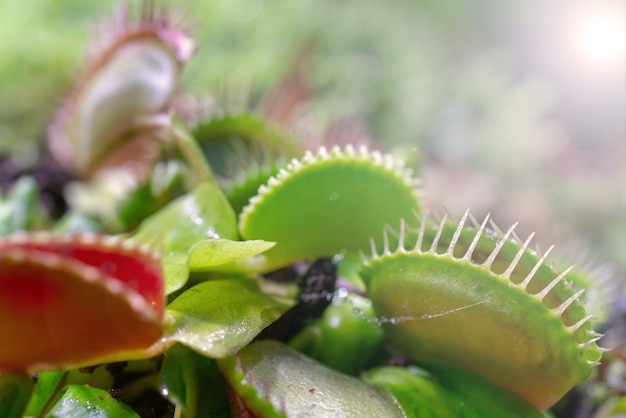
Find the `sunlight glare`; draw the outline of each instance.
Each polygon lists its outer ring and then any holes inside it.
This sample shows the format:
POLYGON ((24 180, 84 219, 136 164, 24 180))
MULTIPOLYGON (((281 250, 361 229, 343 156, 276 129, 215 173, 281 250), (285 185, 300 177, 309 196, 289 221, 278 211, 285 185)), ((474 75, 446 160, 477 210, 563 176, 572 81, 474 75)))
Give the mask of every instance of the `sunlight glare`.
POLYGON ((581 16, 577 30, 577 47, 582 58, 594 65, 605 66, 611 66, 623 60, 626 55, 626 17, 622 16, 617 12, 605 11, 588 12, 581 16))

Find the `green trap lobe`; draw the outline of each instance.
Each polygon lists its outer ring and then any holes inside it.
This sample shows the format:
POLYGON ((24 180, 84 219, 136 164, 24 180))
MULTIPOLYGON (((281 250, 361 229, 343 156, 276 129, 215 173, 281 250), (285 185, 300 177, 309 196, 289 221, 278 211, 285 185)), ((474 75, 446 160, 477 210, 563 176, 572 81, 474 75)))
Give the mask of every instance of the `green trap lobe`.
MULTIPOLYGON (((398 219, 413 217, 413 212, 418 210, 418 203, 412 186, 404 173, 397 168, 385 164, 369 154, 354 155, 354 150, 344 152, 334 148, 328 155, 325 150, 315 157, 309 154, 301 161, 293 162, 275 178, 270 179, 267 187, 262 187, 259 193, 243 211, 239 225, 242 236, 246 239, 260 239, 276 242, 276 246, 265 253, 270 267, 280 267, 298 260, 330 256, 342 252, 354 252, 369 246, 369 240, 387 224, 396 223, 398 219)), ((378 154, 379 160, 384 158, 378 154)))
MULTIPOLYGON (((484 377, 539 408, 547 408, 558 400, 572 387, 587 378, 593 367, 588 361, 596 362, 601 354, 594 343, 582 350, 574 334, 567 328, 558 314, 545 306, 541 300, 531 295, 505 278, 494 274, 487 269, 462 260, 456 260, 446 255, 413 252, 393 254, 377 258, 362 270, 376 314, 395 319, 383 325, 389 341, 396 350, 408 357, 424 361, 437 361, 456 365, 484 377)), ((591 339, 589 322, 582 324, 577 333, 591 339)))

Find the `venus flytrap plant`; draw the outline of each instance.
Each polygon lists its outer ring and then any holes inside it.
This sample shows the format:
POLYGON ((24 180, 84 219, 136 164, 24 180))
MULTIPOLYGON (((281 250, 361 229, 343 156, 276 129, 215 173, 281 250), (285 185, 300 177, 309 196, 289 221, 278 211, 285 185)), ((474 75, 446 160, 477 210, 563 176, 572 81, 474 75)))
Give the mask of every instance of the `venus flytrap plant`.
POLYGON ((278 244, 265 254, 269 268, 279 268, 299 260, 335 255, 345 251, 354 253, 368 244, 369 238, 386 224, 410 215, 411 211, 419 209, 416 186, 410 171, 403 168, 402 164, 378 152, 370 152, 365 148, 355 149, 348 145, 344 150, 334 146, 329 152, 323 147, 315 154, 308 152, 300 159, 293 159, 290 164, 260 187, 257 195, 251 198, 248 206, 244 207, 240 216, 239 227, 242 237, 249 239, 262 239, 274 241, 278 244))
POLYGON ((194 44, 185 32, 174 24, 172 16, 166 12, 155 12, 150 3, 146 3, 141 18, 136 22, 130 19, 125 8, 121 7, 111 20, 102 22, 102 28, 93 43, 92 50, 83 75, 67 98, 50 129, 50 151, 59 161, 82 175, 88 175, 105 166, 120 166, 129 161, 137 161, 137 156, 141 155, 141 161, 149 166, 156 158, 159 140, 164 135, 159 117, 167 119, 178 84, 182 66, 190 57, 194 49, 194 44))
POLYGON ((602 351, 595 343, 601 336, 593 331, 589 322, 592 316, 577 302, 584 290, 578 290, 565 283, 570 269, 555 273, 545 262, 546 254, 538 260, 526 250, 533 235, 520 246, 509 240, 514 226, 502 236, 483 239, 488 218, 476 229, 467 234, 464 224, 468 216, 467 212, 452 235, 447 234, 445 218, 438 228, 429 227, 423 219, 414 246, 406 246, 406 225, 401 224, 397 249, 392 250, 385 236, 382 255, 373 249, 371 258, 365 258, 362 272, 377 313, 393 320, 383 325, 390 343, 403 354, 414 359, 454 364, 494 382, 540 409, 549 408, 570 389, 587 378, 600 359, 602 351), (450 311, 449 315, 428 316, 441 311, 450 311), (426 316, 430 320, 419 320, 426 316))
POLYGON ((581 304, 580 272, 550 267, 546 253, 538 255, 510 229, 505 232, 465 214, 458 224, 444 219, 437 225, 423 217, 419 180, 393 155, 350 145, 308 151, 299 156, 296 140, 275 130, 256 114, 216 115, 188 127, 178 117, 174 99, 182 66, 190 57, 194 42, 173 24, 168 14, 148 11, 134 24, 123 12, 114 19, 118 28, 107 36, 51 127, 50 144, 54 157, 86 178, 104 167, 142 166, 137 186, 103 222, 70 228, 63 221, 52 226, 56 233, 24 230, 47 226, 31 198, 0 200, 0 239, 0 331, 12 340, 0 347, 0 413, 9 416, 137 416, 137 393, 161 391, 162 416, 325 416, 462 416, 537 417, 591 374, 603 354, 590 322, 592 317, 581 304), (307 293, 296 285, 319 258, 331 259, 341 276, 319 295, 307 293), (289 336, 279 327, 297 312, 305 313, 289 336), (81 376, 80 366, 96 366, 97 375, 81 376), (318 316, 308 309, 319 296, 323 310, 318 316), (102 228, 95 234, 80 233, 82 228, 102 228), (38 381, 28 380, 27 372, 39 372, 38 381))
MULTIPOLYGON (((410 359, 424 360, 413 348, 445 354, 439 361, 451 362, 495 382, 540 408, 547 407, 589 372, 599 353, 592 338, 567 343, 567 336, 581 338, 589 329, 589 316, 578 311, 569 312, 579 294, 559 285, 561 278, 527 251, 528 242, 520 245, 505 238, 497 241, 483 233, 485 221, 478 229, 455 227, 444 221, 435 229, 422 221, 415 235, 403 224, 395 239, 398 251, 393 252, 388 232, 381 246, 373 245, 373 260, 365 259, 361 274, 368 284, 367 291, 385 331, 386 342, 403 350, 402 340, 416 341, 402 353, 410 359), (484 345, 485 340, 493 341, 481 334, 491 319, 503 322, 501 334, 513 327, 528 326, 528 333, 520 344, 530 346, 528 359, 506 354, 498 356, 484 345), (558 359, 542 388, 539 400, 535 399, 536 392, 525 393, 529 381, 544 371, 532 370, 534 355, 547 349, 552 350, 551 358, 558 359), (516 371, 516 384, 512 388, 485 371, 494 367, 496 377, 501 370, 516 371), (403 329, 404 324, 429 325, 442 319, 447 322, 437 325, 436 338, 413 328, 403 329), (564 302, 545 306, 542 301, 553 289, 564 302), (484 305, 495 311, 478 318, 472 316, 484 305), (557 311, 574 317, 565 324, 558 316, 550 318, 557 311), (439 289, 428 281, 429 273, 440 278, 439 289), (522 284, 544 295, 516 291, 522 284), (548 275, 543 282, 533 283, 536 273, 548 275), (581 364, 576 355, 587 353, 588 362, 581 364), (504 316, 501 309, 511 309, 518 315, 504 316), (471 355, 473 363, 455 362, 471 355), (475 286, 483 290, 472 299, 475 286), (433 259, 422 263, 420 257, 433 259), (426 290, 412 291, 422 285, 426 290), (409 251, 409 242, 416 250, 409 251)), ((165 310, 163 337, 150 348, 150 353, 167 352, 174 343, 181 343, 209 358, 221 358, 242 349, 264 328, 286 311, 289 305, 270 295, 257 285, 254 277, 229 273, 233 268, 232 262, 268 250, 257 271, 264 271, 273 262, 270 246, 220 239, 235 230, 235 216, 215 206, 228 207, 216 186, 208 184, 171 203, 139 226, 133 240, 155 244, 160 240, 166 269, 168 256, 185 270, 163 289, 179 290, 165 310), (212 270, 213 280, 187 283, 189 270, 201 271, 212 270)), ((335 190, 355 192, 348 186, 361 183, 364 175, 369 179, 367 192, 391 201, 402 195, 416 207, 417 202, 411 182, 379 162, 383 157, 371 157, 364 151, 358 156, 336 150, 329 154, 322 149, 319 160, 308 155, 294 166, 321 168, 299 176, 284 174, 269 182, 274 194, 262 189, 246 212, 263 205, 275 205, 269 213, 276 224, 295 209, 287 203, 291 196, 280 189, 297 190, 305 188, 315 195, 328 195, 329 183, 335 190), (321 178, 335 181, 315 181, 321 178)), ((365 236, 356 245, 339 230, 327 227, 328 217, 308 217, 310 231, 324 232, 325 236, 310 233, 313 251, 306 253, 294 245, 294 252, 287 250, 277 259, 284 263, 347 251, 347 255, 364 245, 365 236)), ((382 231, 391 218, 381 203, 377 211, 370 211, 367 218, 382 231)), ((346 221, 361 205, 360 200, 350 199, 334 216, 346 221)), ((282 413, 280 402, 293 396, 283 388, 274 393, 276 413, 282 413)), ((284 242, 297 242, 298 234, 276 228, 281 235, 271 237, 284 242)), ((250 217, 246 221, 249 228, 267 219, 250 217)), ((507 343, 516 339, 501 337, 501 352, 507 353, 507 343)), ((331 404, 346 393, 336 392, 325 400, 331 404)), ((252 399, 253 389, 242 392, 244 404, 252 399)), ((336 345, 341 356, 343 342, 330 340, 324 343, 336 345)), ((81 269, 71 273, 80 276, 81 269)), ((355 222, 350 228, 359 229, 355 222)), ((47 243, 54 249, 59 245, 47 243)))
POLYGON ((163 283, 160 263, 152 251, 114 237, 91 235, 56 236, 43 232, 31 233, 18 233, 0 238, 0 302, 1 316, 0 329, 7 335, 12 336, 12 343, 0 347, 0 370, 36 372, 89 365, 100 362, 120 360, 146 356, 145 351, 161 337, 161 323, 164 307, 163 283))

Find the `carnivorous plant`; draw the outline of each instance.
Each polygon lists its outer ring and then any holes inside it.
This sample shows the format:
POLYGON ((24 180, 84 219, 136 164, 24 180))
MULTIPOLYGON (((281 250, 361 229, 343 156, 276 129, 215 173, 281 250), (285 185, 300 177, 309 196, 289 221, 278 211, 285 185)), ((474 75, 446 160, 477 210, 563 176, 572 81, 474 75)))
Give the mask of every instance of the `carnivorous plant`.
POLYGON ((49 131, 49 154, 75 178, 70 206, 61 219, 51 219, 37 198, 33 181, 24 176, 0 201, 0 382, 0 416, 104 416, 115 417, 158 416, 194 417, 258 416, 539 417, 594 372, 605 350, 596 345, 601 336, 594 329, 579 271, 558 267, 563 263, 533 249, 531 237, 521 240, 512 227, 502 232, 488 218, 478 221, 467 211, 458 222, 434 214, 424 205, 417 173, 391 154, 356 144, 329 145, 314 148, 258 114, 190 111, 181 107, 179 78, 195 47, 190 35, 166 13, 147 7, 136 21, 123 8, 106 24, 80 78, 62 106, 49 131))

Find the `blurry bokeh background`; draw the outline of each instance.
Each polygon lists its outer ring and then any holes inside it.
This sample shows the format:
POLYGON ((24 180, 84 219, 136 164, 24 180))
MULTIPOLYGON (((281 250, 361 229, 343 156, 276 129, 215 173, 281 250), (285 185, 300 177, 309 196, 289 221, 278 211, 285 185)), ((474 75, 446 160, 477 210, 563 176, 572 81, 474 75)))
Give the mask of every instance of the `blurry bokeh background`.
MULTIPOLYGON (((304 45, 313 45, 306 74, 312 93, 307 108, 308 118, 321 126, 337 120, 351 120, 386 146, 402 145, 408 158, 418 158, 428 202, 436 211, 444 208, 457 218, 468 206, 479 217, 490 211, 502 228, 519 219, 522 237, 535 230, 542 247, 556 242, 563 250, 585 253, 592 264, 611 263, 622 277, 626 269, 626 7, 624 0, 535 0, 458 2, 450 0, 297 0, 180 0, 167 3, 184 14, 200 47, 184 74, 184 89, 199 95, 220 95, 240 89, 254 99, 283 77, 304 45)), ((0 153, 12 153, 27 162, 37 156, 48 122, 79 71, 88 39, 98 17, 111 11, 114 1, 54 0, 2 0, 0 10, 0 153)), ((139 1, 129 3, 138 10, 139 1)))

